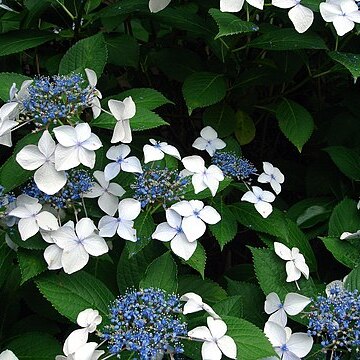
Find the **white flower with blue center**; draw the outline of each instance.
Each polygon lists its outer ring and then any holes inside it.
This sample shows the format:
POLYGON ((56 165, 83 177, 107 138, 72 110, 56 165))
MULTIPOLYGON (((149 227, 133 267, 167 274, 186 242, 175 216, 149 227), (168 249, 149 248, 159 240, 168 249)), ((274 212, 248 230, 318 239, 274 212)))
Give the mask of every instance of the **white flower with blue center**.
POLYGON ((11 102, 3 105, 0 109, 0 144, 10 147, 12 146, 11 132, 13 128, 15 128, 18 124, 14 119, 17 112, 18 104, 13 102, 11 102))
POLYGON ((181 226, 184 233, 187 238, 190 242, 193 242, 200 238, 206 231, 206 224, 214 224, 218 223, 221 219, 220 215, 213 207, 209 206, 204 206, 204 202, 197 200, 191 200, 189 201, 183 200, 171 206, 172 211, 173 210, 183 217, 181 226))
POLYGON ((89 124, 85 123, 81 123, 73 127, 67 125, 59 126, 54 129, 54 133, 56 138, 59 143, 56 147, 55 152, 55 166, 57 171, 73 169, 81 164, 92 169, 95 165, 95 160, 96 158, 95 151, 102 147, 102 144, 98 136, 92 133, 89 124))
POLYGON ((36 170, 34 174, 34 181, 39 189, 48 195, 53 195, 63 188, 66 183, 67 179, 65 171, 57 171, 55 167, 55 153, 56 145, 48 130, 45 130, 38 143, 38 145, 26 145, 16 156, 16 160, 20 165, 23 168, 27 170, 36 170))
POLYGON ((189 241, 182 229, 182 217, 175 211, 171 209, 166 209, 166 218, 167 222, 164 222, 158 225, 155 231, 152 235, 152 238, 165 242, 170 241, 170 246, 173 252, 177 255, 182 258, 186 261, 190 259, 197 247, 197 241, 189 241))
POLYGON ((141 173, 143 172, 141 164, 138 158, 134 156, 127 157, 131 151, 130 146, 123 144, 117 146, 113 146, 107 151, 106 156, 109 160, 115 161, 107 164, 104 170, 105 178, 107 182, 114 178, 122 171, 133 173, 141 173))
POLYGON ((226 143, 222 140, 218 138, 218 134, 217 133, 212 127, 208 126, 206 126, 206 127, 202 129, 200 133, 200 137, 197 138, 192 145, 195 148, 199 150, 206 150, 210 156, 214 156, 215 152, 226 147, 226 143))
POLYGON ((243 195, 240 201, 244 201, 249 202, 254 204, 255 208, 260 214, 262 217, 266 218, 272 213, 273 209, 271 204, 269 204, 275 200, 275 196, 272 192, 262 190, 260 187, 254 186, 253 185, 252 190, 253 191, 250 190, 243 195))
MULTIPOLYGON (((92 110, 94 118, 95 119, 100 116, 101 112, 101 104, 99 99, 102 99, 102 95, 100 91, 96 89, 94 93, 94 97, 92 98, 90 103, 92 110)), ((94 70, 86 68, 85 71, 88 81, 91 87, 95 89, 98 81, 97 76, 94 70)))
POLYGON ((151 145, 146 144, 143 148, 144 158, 144 162, 145 164, 151 161, 155 161, 164 159, 165 154, 167 154, 176 158, 181 161, 181 157, 179 151, 173 146, 165 142, 159 142, 153 139, 148 140, 150 141, 151 145))
POLYGON ((133 242, 137 242, 137 236, 136 229, 134 229, 134 221, 139 215, 141 211, 141 203, 134 199, 122 199, 118 205, 118 216, 117 218, 110 216, 105 216, 101 218, 98 225, 99 227, 99 235, 105 237, 113 237, 117 233, 119 237, 133 242))
POLYGON ((231 359, 236 359, 237 351, 236 343, 230 336, 226 335, 227 331, 227 326, 225 322, 220 319, 215 319, 212 317, 207 317, 207 326, 200 326, 188 332, 188 336, 193 339, 203 341, 201 353, 204 360, 219 360, 222 358, 222 354, 231 359))
POLYGON ((167 7, 170 4, 171 0, 150 0, 149 3, 149 8, 151 12, 155 13, 160 11, 167 7))
POLYGON ((269 183, 270 185, 277 195, 281 192, 281 184, 284 183, 285 179, 284 175, 281 172, 278 168, 273 166, 271 163, 267 162, 263 162, 263 168, 264 172, 258 177, 258 182, 263 183, 269 183))
POLYGON ((264 331, 265 335, 267 336, 279 358, 283 360, 300 360, 304 357, 311 351, 313 344, 313 338, 305 333, 296 333, 292 334, 291 328, 285 328, 277 323, 269 321, 265 324, 264 331))
POLYGON ((111 183, 105 179, 104 172, 100 171, 95 171, 93 175, 97 182, 94 182, 92 186, 89 191, 83 194, 83 198, 98 198, 98 204, 101 210, 107 214, 113 217, 118 207, 119 197, 121 197, 125 194, 125 190, 117 183, 111 183))
POLYGON ((266 296, 266 300, 264 305, 264 309, 267 314, 271 315, 268 320, 275 322, 284 327, 286 326, 287 322, 287 314, 293 316, 299 314, 311 301, 310 299, 300 294, 294 293, 289 293, 287 294, 283 303, 280 301, 279 297, 274 291, 266 296))
POLYGON ((102 317, 103 316, 99 315, 99 311, 91 308, 89 308, 80 312, 77 317, 77 324, 83 328, 89 333, 93 333, 96 329, 98 325, 102 322, 102 317))

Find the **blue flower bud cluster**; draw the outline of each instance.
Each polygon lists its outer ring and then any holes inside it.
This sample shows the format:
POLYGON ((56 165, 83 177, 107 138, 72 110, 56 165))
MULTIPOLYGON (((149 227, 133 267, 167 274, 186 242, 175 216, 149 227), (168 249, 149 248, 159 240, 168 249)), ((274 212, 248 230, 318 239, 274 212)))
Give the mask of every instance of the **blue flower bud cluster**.
POLYGON ((212 163, 220 168, 225 176, 233 177, 239 180, 246 180, 252 175, 256 174, 257 171, 253 164, 248 161, 247 159, 240 157, 233 152, 221 152, 217 151, 212 158, 212 163))
POLYGON ((85 87, 85 81, 81 74, 73 74, 68 76, 58 75, 51 77, 39 77, 27 88, 28 94, 22 101, 22 105, 26 114, 33 119, 37 126, 42 126, 52 122, 57 124, 57 121, 66 121, 80 114, 85 108, 90 106, 91 101, 93 100, 96 89, 90 86, 85 87))
POLYGON ((56 209, 61 209, 66 208, 73 205, 77 201, 81 199, 83 193, 88 191, 93 185, 94 179, 89 174, 86 170, 70 170, 67 174, 67 182, 63 188, 57 193, 53 195, 49 195, 41 191, 37 186, 33 180, 28 183, 23 189, 23 193, 38 199, 41 204, 49 204, 56 209))
POLYGON ((16 200, 16 198, 13 193, 4 193, 5 189, 1 184, 0 186, 0 217, 2 217, 6 215, 6 208, 8 205, 16 200))
POLYGON ((330 289, 329 297, 319 296, 312 302, 309 317, 308 334, 320 338, 322 347, 333 352, 333 356, 335 355, 340 359, 342 353, 354 352, 358 353, 360 350, 360 295, 358 290, 351 291, 343 289, 336 285, 330 289))
POLYGON ((145 168, 143 173, 139 174, 135 183, 131 185, 131 188, 135 190, 134 198, 140 201, 142 207, 156 202, 165 205, 169 202, 182 200, 186 190, 186 187, 189 183, 189 179, 181 176, 177 170, 170 170, 166 168, 163 169, 157 168, 145 168))
POLYGON ((181 318, 182 309, 178 296, 173 294, 167 294, 164 290, 151 288, 139 290, 130 289, 126 291, 125 295, 119 297, 111 304, 109 317, 111 324, 104 327, 101 337, 108 342, 108 349, 111 354, 116 354, 119 359, 121 351, 126 350, 137 352, 141 360, 153 360, 157 358, 161 358, 164 353, 178 354, 183 352, 183 347, 180 336, 187 336, 187 325, 181 318))

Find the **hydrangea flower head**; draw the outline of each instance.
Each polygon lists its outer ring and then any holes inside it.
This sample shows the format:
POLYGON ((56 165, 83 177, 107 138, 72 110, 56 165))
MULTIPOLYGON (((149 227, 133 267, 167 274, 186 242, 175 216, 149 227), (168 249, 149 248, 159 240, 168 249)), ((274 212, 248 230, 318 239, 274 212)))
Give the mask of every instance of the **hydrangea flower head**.
POLYGON ((360 349, 360 321, 359 317, 360 309, 360 295, 358 290, 350 291, 342 288, 336 284, 329 290, 329 296, 318 296, 311 304, 311 311, 309 315, 308 334, 311 335, 321 337, 321 346, 330 350, 351 351, 358 352, 360 349))
POLYGON ((108 349, 111 354, 119 354, 124 349, 137 352, 141 360, 148 360, 160 357, 165 353, 170 353, 175 354, 183 352, 183 346, 179 337, 187 335, 187 324, 181 320, 181 304, 178 296, 173 294, 167 294, 164 290, 151 288, 140 290, 129 290, 123 295, 117 298, 110 306, 110 325, 105 326, 102 336, 108 342, 108 349))

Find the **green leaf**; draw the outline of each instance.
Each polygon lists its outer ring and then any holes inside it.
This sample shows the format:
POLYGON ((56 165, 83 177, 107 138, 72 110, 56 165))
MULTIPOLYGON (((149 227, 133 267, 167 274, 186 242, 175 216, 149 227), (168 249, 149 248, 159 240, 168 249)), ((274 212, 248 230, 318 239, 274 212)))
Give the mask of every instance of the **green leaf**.
POLYGON ((210 15, 214 18, 219 28, 219 32, 216 36, 215 39, 225 36, 234 35, 242 33, 254 32, 259 30, 258 26, 251 22, 242 20, 238 17, 232 14, 226 13, 214 8, 209 10, 210 15))
POLYGON ((332 146, 324 149, 330 156, 332 160, 336 165, 342 173, 351 179, 356 181, 360 180, 360 155, 352 149, 341 146, 332 146))
POLYGON ((344 53, 333 51, 328 53, 329 56, 335 61, 343 65, 350 72, 354 79, 355 83, 360 75, 360 54, 344 53))
POLYGON ((214 225, 209 225, 210 231, 214 235, 220 246, 223 251, 224 246, 228 243, 235 238, 237 231, 237 221, 233 213, 227 205, 221 200, 213 203, 212 206, 218 211, 221 216, 221 221, 214 225))
POLYGON ((87 68, 89 68, 95 71, 98 77, 100 77, 106 64, 108 52, 103 34, 98 34, 79 41, 68 50, 60 61, 59 70, 59 74, 68 74, 74 72, 80 72, 87 68))
POLYGON ((44 275, 36 280, 37 287, 43 295, 59 313, 65 316, 75 323, 78 313, 87 308, 93 308, 98 310, 103 317, 107 317, 109 304, 114 300, 114 296, 104 284, 93 276, 83 271, 81 271, 68 275, 63 273, 57 274, 53 273, 44 275))
MULTIPOLYGON (((141 131, 156 128, 165 125, 170 125, 163 120, 160 116, 153 112, 145 108, 137 107, 136 111, 136 115, 130 120, 130 125, 133 131, 141 131)), ((115 127, 116 121, 114 117, 106 113, 102 113, 99 117, 91 121, 90 125, 101 128, 110 129, 112 130, 115 127)))
POLYGON ((244 145, 248 144, 255 138, 256 132, 256 128, 253 120, 248 114, 243 111, 237 111, 235 121, 235 135, 240 145, 244 145))
POLYGON ((140 287, 145 289, 150 287, 162 289, 170 293, 175 293, 177 290, 177 267, 175 262, 172 257, 170 252, 167 252, 154 260, 148 267, 146 271, 145 276, 140 283, 140 287))
POLYGON ((360 220, 359 211, 357 208, 357 203, 353 200, 345 198, 338 204, 334 208, 329 221, 329 229, 328 233, 329 237, 339 237, 344 232, 357 232, 360 228, 360 220))
POLYGON ((288 50, 311 49, 328 49, 325 43, 321 37, 314 33, 308 32, 301 34, 296 32, 296 30, 289 28, 284 29, 272 30, 264 34, 253 40, 249 43, 249 47, 253 47, 268 50, 288 50))
POLYGON ((314 124, 313 119, 310 113, 303 107, 297 103, 293 101, 284 98, 277 107, 276 112, 276 117, 278 120, 280 129, 283 133, 297 148, 301 152, 303 146, 309 139, 314 129, 314 124))
POLYGON ((206 253, 204 247, 198 241, 197 246, 197 247, 194 253, 189 260, 186 261, 187 266, 188 265, 197 271, 201 274, 202 278, 204 278, 204 274, 206 263, 206 253))
POLYGON ((197 72, 187 77, 182 88, 184 99, 185 99, 190 115, 194 109, 204 107, 215 104, 219 102, 225 97, 226 93, 226 83, 224 79, 223 75, 205 72, 197 72))
POLYGON ((21 272, 21 284, 23 284, 30 279, 31 279, 46 270, 47 266, 42 253, 37 251, 28 250, 22 249, 18 249, 17 255, 21 272))
POLYGON ((0 45, 1 43, 0 52, 0 56, 2 56, 21 52, 25 50, 33 48, 38 46, 42 44, 55 38, 55 34, 46 32, 27 29, 28 30, 20 30, 9 32, 4 34, 0 34, 0 45))
POLYGON ((241 359, 252 360, 256 360, 268 357, 275 355, 273 348, 269 341, 266 337, 262 330, 246 320, 231 316, 224 316, 223 319, 227 326, 227 335, 231 336, 234 340, 237 346, 237 353, 241 359))
POLYGON ((0 232, 0 289, 4 283, 7 279, 8 273, 11 268, 12 261, 14 257, 15 253, 7 244, 5 241, 5 232, 1 231, 0 232))
POLYGON ((347 289, 351 291, 358 290, 360 291, 360 268, 358 265, 356 268, 351 271, 347 277, 345 282, 345 286, 347 289))
POLYGON ((265 219, 258 214, 253 205, 243 202, 232 204, 230 207, 238 222, 247 227, 255 231, 263 232, 276 237, 288 247, 297 247, 304 256, 308 265, 312 271, 316 271, 316 259, 308 240, 305 235, 292 220, 288 219, 282 212, 277 209, 273 209, 272 215, 265 219))
POLYGON ((323 0, 302 0, 302 5, 309 8, 314 12, 319 12, 319 6, 322 1, 323 0))
POLYGON ((209 279, 203 279, 198 276, 192 275, 185 275, 179 276, 179 280, 178 293, 182 295, 188 292, 194 292, 198 294, 202 297, 205 302, 215 303, 225 299, 227 296, 226 291, 219 285, 213 281, 209 279))
POLYGON ((4 101, 5 102, 9 100, 9 92, 12 85, 14 83, 16 84, 19 89, 24 80, 30 80, 31 78, 24 75, 13 73, 9 73, 3 72, 5 73, 0 73, 0 99, 4 101))
POLYGON ((129 35, 117 35, 113 37, 106 38, 106 43, 108 51, 108 63, 119 66, 131 66, 137 68, 139 61, 139 46, 135 38, 129 35))
POLYGON ((112 17, 118 17, 132 13, 135 13, 139 11, 144 11, 148 12, 148 0, 123 0, 121 1, 121 5, 120 7, 118 2, 117 2, 108 6, 107 6, 103 9, 97 14, 98 16, 103 18, 112 17))
POLYGON ((165 247, 158 241, 152 241, 147 245, 140 251, 134 255, 129 259, 129 252, 127 247, 125 247, 120 257, 117 269, 117 281, 120 293, 124 293, 127 288, 133 287, 138 288, 141 280, 144 276, 147 268, 155 259, 165 251, 165 247))
POLYGON ((337 261, 348 267, 352 269, 357 266, 360 262, 360 246, 356 246, 345 240, 341 240, 338 238, 325 237, 321 238, 326 248, 330 251, 337 261))
POLYGON ((221 317, 225 316, 229 316, 233 315, 239 317, 243 317, 243 313, 242 298, 241 296, 229 296, 229 297, 219 302, 213 306, 214 311, 221 317))
POLYGON ((210 126, 214 128, 218 132, 218 136, 221 137, 229 136, 234 132, 236 120, 235 119, 235 113, 230 106, 224 103, 220 103, 207 108, 204 112, 203 116, 203 120, 204 126, 210 126))
POLYGON ((53 337, 47 333, 39 332, 29 332, 20 334, 14 337, 7 343, 6 348, 12 351, 19 359, 34 360, 53 360, 57 355, 62 354, 62 347, 60 343, 53 337))

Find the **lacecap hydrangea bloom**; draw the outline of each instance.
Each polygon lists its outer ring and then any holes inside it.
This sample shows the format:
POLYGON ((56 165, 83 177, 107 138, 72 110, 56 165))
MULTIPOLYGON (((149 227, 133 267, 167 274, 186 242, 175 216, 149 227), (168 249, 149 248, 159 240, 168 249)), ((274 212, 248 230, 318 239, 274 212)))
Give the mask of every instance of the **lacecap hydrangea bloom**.
POLYGON ((141 360, 147 360, 161 358, 164 353, 178 354, 183 352, 183 346, 181 341, 181 337, 187 336, 187 325, 182 319, 181 315, 182 311, 179 296, 172 294, 168 294, 163 290, 159 289, 149 288, 141 290, 127 290, 125 294, 117 298, 110 306, 110 325, 105 326, 102 334, 102 338, 107 341, 108 349, 111 354, 120 354, 122 350, 127 350, 137 352, 141 360))
POLYGON ((358 353, 360 350, 360 295, 358 290, 350 291, 336 285, 329 289, 329 296, 319 296, 311 303, 311 311, 309 315, 308 334, 320 338, 322 347, 334 353, 339 360, 342 353, 354 352, 358 353))

